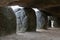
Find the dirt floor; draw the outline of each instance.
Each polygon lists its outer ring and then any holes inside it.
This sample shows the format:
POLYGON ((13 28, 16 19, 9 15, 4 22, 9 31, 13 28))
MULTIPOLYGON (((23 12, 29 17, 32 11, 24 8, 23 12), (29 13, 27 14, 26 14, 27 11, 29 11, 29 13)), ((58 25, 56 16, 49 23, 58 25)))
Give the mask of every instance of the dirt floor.
POLYGON ((42 30, 39 32, 29 32, 21 33, 18 35, 14 34, 3 36, 0 37, 0 40, 60 40, 60 28, 50 28, 47 30, 42 31, 42 30))

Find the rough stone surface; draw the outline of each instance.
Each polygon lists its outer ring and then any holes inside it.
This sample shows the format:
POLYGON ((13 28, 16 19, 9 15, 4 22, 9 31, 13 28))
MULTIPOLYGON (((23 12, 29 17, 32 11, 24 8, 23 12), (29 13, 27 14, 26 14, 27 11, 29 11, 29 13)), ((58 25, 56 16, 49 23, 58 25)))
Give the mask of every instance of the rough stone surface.
POLYGON ((0 32, 1 34, 0 35, 3 34, 7 33, 6 34, 13 32, 17 31, 16 30, 16 21, 15 16, 11 10, 12 9, 5 8, 1 8, 0 19, 0 32))
POLYGON ((33 10, 30 8, 25 8, 25 10, 27 17, 27 21, 28 25, 27 23, 28 26, 27 31, 35 31, 36 29, 36 16, 34 10, 33 10))

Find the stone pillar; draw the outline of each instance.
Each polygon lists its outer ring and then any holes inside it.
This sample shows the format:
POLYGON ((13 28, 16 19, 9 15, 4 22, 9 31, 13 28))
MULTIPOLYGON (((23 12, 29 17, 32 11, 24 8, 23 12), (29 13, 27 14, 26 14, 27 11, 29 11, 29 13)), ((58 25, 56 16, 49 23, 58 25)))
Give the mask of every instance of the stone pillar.
POLYGON ((25 10, 27 17, 27 21, 28 25, 27 23, 28 26, 27 31, 36 31, 36 16, 34 10, 31 9, 33 8, 25 8, 25 10))
POLYGON ((46 14, 47 13, 42 12, 42 16, 43 24, 42 28, 44 29, 48 29, 48 18, 46 14))
POLYGON ((59 28, 60 28, 60 18, 56 17, 54 21, 54 27, 59 28))
POLYGON ((45 15, 45 13, 36 8, 31 8, 35 11, 36 17, 37 27, 36 28, 37 30, 42 29, 47 29, 47 15, 45 15))
POLYGON ((16 6, 11 6, 12 10, 13 10, 16 17, 17 28, 16 26, 17 29, 16 30, 17 35, 18 34, 24 32, 27 30, 27 16, 25 12, 24 7, 16 6))
POLYGON ((2 7, 1 10, 1 26, 0 24, 1 29, 0 30, 4 30, 1 32, 5 32, 1 34, 7 33, 6 34, 12 33, 16 31, 16 19, 15 21, 16 17, 15 19, 15 14, 13 14, 12 9, 11 9, 7 7, 2 7))

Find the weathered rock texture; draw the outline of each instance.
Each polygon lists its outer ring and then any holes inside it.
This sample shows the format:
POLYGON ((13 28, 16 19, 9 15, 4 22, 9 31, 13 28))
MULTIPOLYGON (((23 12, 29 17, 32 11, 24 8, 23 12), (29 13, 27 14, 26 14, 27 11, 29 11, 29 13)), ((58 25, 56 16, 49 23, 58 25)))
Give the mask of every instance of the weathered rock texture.
POLYGON ((59 27, 60 29, 60 18, 56 18, 55 21, 54 25, 55 27, 59 27))
POLYGON ((7 33, 5 34, 11 33, 16 31, 16 21, 15 16, 11 10, 12 9, 9 9, 5 7, 3 7, 2 9, 1 7, 0 19, 0 33, 4 34, 7 33))
POLYGON ((60 0, 36 0, 38 1, 34 0, 0 0, 0 4, 1 6, 6 5, 12 2, 17 1, 20 3, 27 5, 29 4, 31 7, 31 5, 34 6, 36 5, 38 7, 47 7, 45 8, 50 7, 51 7, 55 5, 56 7, 56 5, 60 5, 60 0))
MULTIPOLYGON (((47 14, 52 14, 52 15, 60 17, 59 16, 59 15, 58 16, 56 12, 55 14, 55 12, 50 10, 49 8, 56 7, 60 6, 60 0, 36 0, 38 1, 34 0, 0 0, 0 6, 4 6, 13 5, 18 5, 26 7, 37 7, 41 9, 42 10, 46 11, 51 12, 47 14), (48 10, 46 10, 46 9, 47 9, 48 10)), ((60 9, 56 9, 59 10, 60 10, 60 9)), ((58 14, 59 14, 59 13, 58 13, 58 14)))
POLYGON ((37 8, 31 8, 35 11, 36 19, 36 29, 47 29, 47 14, 44 13, 44 12, 37 8))
POLYGON ((42 17, 41 15, 42 18, 40 19, 44 19, 43 22, 45 22, 41 24, 44 24, 42 28, 45 29, 49 28, 48 27, 48 18, 46 13, 48 12, 41 11, 42 13, 42 17))
POLYGON ((31 9, 33 8, 25 8, 25 11, 27 16, 27 20, 28 24, 27 23, 28 26, 27 31, 35 31, 36 29, 36 15, 34 11, 34 10, 31 9))

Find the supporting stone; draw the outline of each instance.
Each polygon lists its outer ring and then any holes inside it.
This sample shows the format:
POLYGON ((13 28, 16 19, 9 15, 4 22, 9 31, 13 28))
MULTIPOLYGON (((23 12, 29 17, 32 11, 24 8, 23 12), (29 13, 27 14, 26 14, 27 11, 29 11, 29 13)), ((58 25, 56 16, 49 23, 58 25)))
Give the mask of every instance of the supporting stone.
POLYGON ((42 28, 44 29, 48 29, 48 19, 46 13, 42 12, 42 18, 43 24, 42 28))
POLYGON ((28 25, 27 23, 28 26, 27 31, 36 31, 36 16, 34 10, 31 9, 33 8, 25 8, 25 10, 27 17, 28 21, 27 19, 28 25))
POLYGON ((60 28, 60 18, 56 17, 54 21, 54 27, 59 28, 60 28))
POLYGON ((16 26, 17 24, 16 29, 16 33, 19 34, 26 31, 27 29, 27 16, 24 10, 24 7, 21 7, 17 5, 15 6, 11 6, 12 10, 13 10, 16 17, 16 26))
POLYGON ((16 25, 15 14, 13 14, 12 9, 10 9, 7 7, 1 7, 0 11, 1 9, 1 15, 0 20, 1 18, 0 23, 1 23, 0 26, 1 29, 0 30, 2 30, 2 34, 5 34, 3 33, 7 34, 12 33, 16 31, 16 25))
POLYGON ((36 16, 36 20, 37 24, 36 30, 45 29, 47 29, 47 15, 45 15, 45 13, 36 8, 32 8, 35 12, 36 16))

